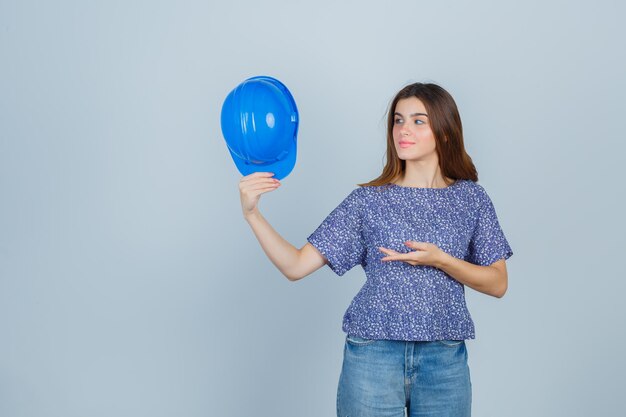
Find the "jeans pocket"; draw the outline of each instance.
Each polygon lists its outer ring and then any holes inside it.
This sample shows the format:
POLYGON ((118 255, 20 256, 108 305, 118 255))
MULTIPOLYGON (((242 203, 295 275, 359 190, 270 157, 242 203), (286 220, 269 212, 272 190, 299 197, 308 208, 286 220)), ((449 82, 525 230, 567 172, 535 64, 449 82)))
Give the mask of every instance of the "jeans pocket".
POLYGON ((346 342, 354 346, 363 346, 371 344, 375 342, 375 339, 369 339, 357 336, 347 335, 346 338, 346 342))
POLYGON ((457 347, 463 343, 464 343, 464 340, 437 340, 438 343, 448 347, 457 347))

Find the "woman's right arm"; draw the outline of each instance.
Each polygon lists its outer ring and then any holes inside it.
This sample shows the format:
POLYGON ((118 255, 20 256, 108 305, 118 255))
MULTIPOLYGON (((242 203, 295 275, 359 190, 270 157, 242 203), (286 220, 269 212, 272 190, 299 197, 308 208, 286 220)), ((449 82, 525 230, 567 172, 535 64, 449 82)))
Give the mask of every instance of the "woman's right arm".
POLYGON ((280 181, 272 177, 272 173, 257 172, 242 178, 239 184, 241 203, 244 217, 251 227, 262 248, 270 260, 289 280, 294 281, 301 279, 325 265, 326 261, 316 248, 309 243, 298 249, 277 233, 262 215, 258 209, 258 203, 260 195, 274 190, 280 186, 280 181))

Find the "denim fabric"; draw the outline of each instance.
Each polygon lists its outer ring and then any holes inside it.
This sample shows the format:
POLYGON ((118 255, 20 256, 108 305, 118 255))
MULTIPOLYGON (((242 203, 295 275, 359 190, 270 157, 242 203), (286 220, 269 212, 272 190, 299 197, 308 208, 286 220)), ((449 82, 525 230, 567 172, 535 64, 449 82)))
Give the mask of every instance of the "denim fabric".
POLYGON ((367 339, 355 336, 347 336, 344 348, 344 359, 337 392, 337 417, 425 417, 469 417, 471 413, 471 385, 465 341, 461 340, 421 341, 403 341, 367 339))

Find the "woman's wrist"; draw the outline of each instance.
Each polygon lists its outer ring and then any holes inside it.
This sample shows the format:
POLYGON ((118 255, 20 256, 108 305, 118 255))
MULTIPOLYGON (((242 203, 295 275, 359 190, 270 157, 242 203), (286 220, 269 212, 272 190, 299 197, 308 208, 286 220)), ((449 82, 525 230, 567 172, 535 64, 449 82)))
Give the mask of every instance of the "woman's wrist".
POLYGON ((255 209, 243 213, 244 219, 249 223, 259 218, 260 217, 260 213, 256 207, 255 209))
POLYGON ((434 266, 439 269, 443 270, 448 266, 450 265, 450 262, 454 260, 454 257, 451 255, 442 250, 441 250, 437 259, 434 266))

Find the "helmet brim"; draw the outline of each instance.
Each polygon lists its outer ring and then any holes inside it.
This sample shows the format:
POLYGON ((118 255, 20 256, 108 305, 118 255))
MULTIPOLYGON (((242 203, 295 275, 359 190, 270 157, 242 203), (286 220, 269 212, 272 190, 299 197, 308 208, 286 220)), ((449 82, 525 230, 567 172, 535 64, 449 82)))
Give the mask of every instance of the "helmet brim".
POLYGON ((245 176, 257 172, 271 172, 274 174, 274 178, 278 179, 282 179, 289 175, 295 166, 297 150, 296 142, 295 139, 293 144, 287 155, 280 160, 272 162, 256 163, 249 162, 243 159, 238 156, 228 148, 228 150, 237 168, 241 174, 245 176))

